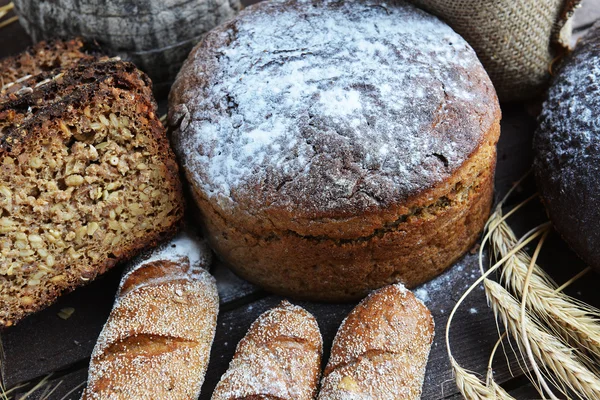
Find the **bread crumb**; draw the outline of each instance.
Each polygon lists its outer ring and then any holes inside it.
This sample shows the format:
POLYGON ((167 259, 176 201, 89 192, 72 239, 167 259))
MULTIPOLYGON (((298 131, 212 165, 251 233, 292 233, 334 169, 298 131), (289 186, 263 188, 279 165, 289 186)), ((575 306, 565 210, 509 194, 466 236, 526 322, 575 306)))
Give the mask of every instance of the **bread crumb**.
POLYGON ((421 289, 417 289, 414 293, 417 298, 424 302, 428 302, 430 299, 429 294, 427 290, 423 288, 419 288, 421 289))
POLYGON ((68 307, 66 308, 62 308, 57 314, 61 319, 66 320, 70 318, 75 311, 76 310, 72 307, 68 307))

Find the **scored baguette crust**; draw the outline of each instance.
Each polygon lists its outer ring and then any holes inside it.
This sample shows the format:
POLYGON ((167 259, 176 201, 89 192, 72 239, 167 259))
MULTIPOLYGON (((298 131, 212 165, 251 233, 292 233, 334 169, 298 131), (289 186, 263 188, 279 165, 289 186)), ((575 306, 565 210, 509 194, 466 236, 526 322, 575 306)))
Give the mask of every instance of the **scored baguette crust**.
POLYGON ((210 350, 214 336, 219 303, 215 280, 203 267, 208 267, 210 254, 207 247, 182 233, 176 239, 152 253, 151 257, 134 265, 123 277, 114 307, 93 351, 89 367, 88 384, 81 399, 196 399, 199 395, 210 354, 210 350))
POLYGON ((359 304, 342 323, 334 340, 329 361, 323 375, 318 400, 375 399, 381 400, 420 399, 426 366, 434 334, 434 323, 428 308, 400 284, 388 286, 374 292, 359 304))
POLYGON ((312 315, 302 308, 283 301, 279 306, 262 314, 252 325, 244 338, 239 342, 233 360, 213 392, 212 400, 256 400, 263 399, 286 400, 307 400, 314 399, 319 379, 322 350, 322 338, 316 321, 312 315))

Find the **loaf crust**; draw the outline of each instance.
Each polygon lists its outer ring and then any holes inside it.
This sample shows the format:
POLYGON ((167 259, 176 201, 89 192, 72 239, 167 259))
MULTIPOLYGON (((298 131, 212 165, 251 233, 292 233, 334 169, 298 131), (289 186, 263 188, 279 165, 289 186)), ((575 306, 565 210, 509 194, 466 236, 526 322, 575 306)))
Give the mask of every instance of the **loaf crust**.
POLYGON ((219 301, 214 278, 204 268, 209 268, 210 252, 206 246, 183 232, 172 241, 154 251, 149 259, 136 263, 123 277, 114 307, 100 335, 91 357, 87 386, 81 399, 147 399, 184 400, 195 399, 199 396, 209 359, 210 351, 215 332, 219 301))
POLYGON ((239 342, 233 360, 212 394, 212 400, 310 400, 315 398, 320 372, 320 365, 322 350, 322 338, 316 321, 312 315, 302 308, 283 301, 279 306, 262 314, 252 325, 244 338, 239 342))
POLYGON ((133 1, 75 0, 14 0, 15 11, 19 16, 19 21, 34 42, 39 40, 56 37, 67 38, 78 36, 99 41, 112 55, 119 55, 125 60, 132 62, 152 77, 156 90, 166 93, 186 57, 204 33, 235 15, 241 7, 240 0, 139 0, 133 1))
POLYGON ((130 259, 139 252, 173 235, 183 215, 182 191, 177 166, 162 125, 158 119, 150 80, 132 64, 109 59, 91 59, 53 70, 53 76, 42 79, 34 76, 19 83, 32 85, 5 96, 0 109, 0 250, 4 261, 0 264, 0 326, 10 326, 25 316, 50 304, 62 293, 84 284, 118 263, 130 259))
POLYGON ((416 400, 420 399, 425 371, 434 334, 434 322, 428 309, 414 295, 398 283, 383 288, 371 294, 354 309, 342 323, 334 340, 329 361, 324 372, 318 400, 368 399, 389 400, 407 399, 416 400))
POLYGON ((578 43, 573 53, 566 58, 554 77, 539 117, 539 126, 534 136, 534 170, 541 197, 551 221, 562 237, 584 261, 589 266, 600 272, 600 171, 598 167, 600 163, 600 121, 598 117, 600 110, 600 89, 597 83, 600 78, 600 24, 596 23, 592 29, 578 43))
POLYGON ((401 2, 281 1, 262 2, 241 12, 238 17, 209 33, 188 58, 171 92, 169 115, 175 146, 191 186, 212 247, 240 276, 272 291, 297 298, 335 301, 363 298, 370 290, 399 280, 411 288, 430 279, 449 267, 475 242, 490 210, 500 114, 494 89, 471 48, 448 27, 435 18, 401 2))
POLYGON ((92 61, 103 57, 98 46, 93 42, 84 42, 81 38, 77 38, 67 41, 53 40, 40 42, 17 55, 0 60, 0 86, 4 86, 24 77, 30 75, 34 76, 60 68, 68 68, 83 61, 92 61))

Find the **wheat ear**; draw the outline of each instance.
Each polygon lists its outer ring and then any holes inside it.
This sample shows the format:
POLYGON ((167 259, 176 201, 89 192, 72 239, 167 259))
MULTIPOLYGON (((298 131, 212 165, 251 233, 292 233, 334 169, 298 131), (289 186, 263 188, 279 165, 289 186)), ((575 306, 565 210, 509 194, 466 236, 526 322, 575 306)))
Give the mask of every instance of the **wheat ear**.
MULTIPOLYGON (((523 321, 521 317, 521 307, 515 298, 499 284, 490 280, 486 279, 484 284, 490 305, 496 317, 501 320, 506 328, 516 340, 520 348, 527 346, 523 341, 521 326, 525 324, 524 328, 527 332, 527 342, 535 359, 544 367, 547 373, 552 373, 572 391, 587 399, 600 399, 600 378, 585 367, 580 361, 572 349, 568 347, 555 336, 548 332, 535 320, 528 315, 523 321)), ((564 387, 560 390, 565 392, 564 387)))
POLYGON ((487 386, 483 385, 477 377, 469 373, 457 363, 452 354, 450 343, 450 328, 455 314, 458 309, 467 296, 492 273, 498 269, 503 263, 523 248, 530 242, 536 238, 540 234, 533 234, 513 249, 486 271, 482 273, 482 276, 475 281, 460 298, 452 309, 447 322, 445 336, 448 354, 456 380, 457 386, 463 395, 467 400, 490 399, 512 399, 512 397, 502 390, 497 384, 488 382, 487 386), (497 397, 478 397, 477 393, 486 393, 495 395, 497 397), (487 392, 481 390, 481 386, 489 388, 487 392))
MULTIPOLYGON (((600 311, 561 292, 555 283, 538 265, 534 265, 529 282, 530 289, 525 301, 527 308, 533 311, 558 334, 568 342, 573 343, 600 358, 600 311)), ((505 262, 502 271, 501 278, 516 295, 523 298, 523 289, 531 258, 527 253, 520 251, 505 262)), ((502 217, 501 209, 497 209, 490 219, 490 225, 495 227, 490 239, 495 256, 502 259, 518 242, 511 228, 504 221, 500 221, 502 217)))
POLYGON ((459 365, 453 357, 450 358, 452 368, 454 373, 457 387, 466 400, 509 400, 514 398, 492 380, 487 385, 483 384, 479 378, 473 374, 469 372, 459 365))

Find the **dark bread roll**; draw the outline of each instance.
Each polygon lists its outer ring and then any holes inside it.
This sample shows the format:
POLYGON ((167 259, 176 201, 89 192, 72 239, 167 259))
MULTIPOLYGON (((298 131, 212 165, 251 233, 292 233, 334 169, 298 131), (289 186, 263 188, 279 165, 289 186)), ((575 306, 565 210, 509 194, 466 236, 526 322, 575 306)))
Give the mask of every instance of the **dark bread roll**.
MULTIPOLYGON (((143 249, 154 246, 174 233, 183 215, 183 201, 177 166, 162 125, 158 119, 150 79, 132 64, 113 60, 100 60, 54 70, 58 74, 42 80, 34 77, 21 80, 19 85, 33 83, 5 96, 0 105, 0 255, 0 326, 10 326, 25 316, 50 304, 62 293, 84 284, 118 263, 129 259, 143 249)), ((3 65, 16 65, 23 55, 5 61, 3 65)), ((37 71, 41 61, 28 67, 31 72, 37 71)))
POLYGON ((434 321, 426 306, 400 284, 385 287, 372 293, 357 306, 342 323, 335 337, 328 364, 324 372, 318 400, 367 399, 390 400, 404 399, 409 400, 420 400, 426 367, 434 335, 434 321))
POLYGON ((565 61, 554 78, 539 118, 539 125, 534 137, 534 170, 541 197, 551 220, 556 229, 577 254, 590 266, 600 271, 600 68, 600 24, 597 23, 578 44, 574 51, 565 61))
POLYGON ((213 248, 241 276, 272 291, 295 297, 335 301, 362 297, 374 288, 400 281, 412 287, 428 280, 450 267, 475 241, 490 211, 500 114, 497 98, 489 78, 469 45, 440 20, 400 1, 284 1, 261 2, 244 10, 233 20, 208 33, 186 61, 171 92, 169 115, 176 150, 189 179, 213 248))

